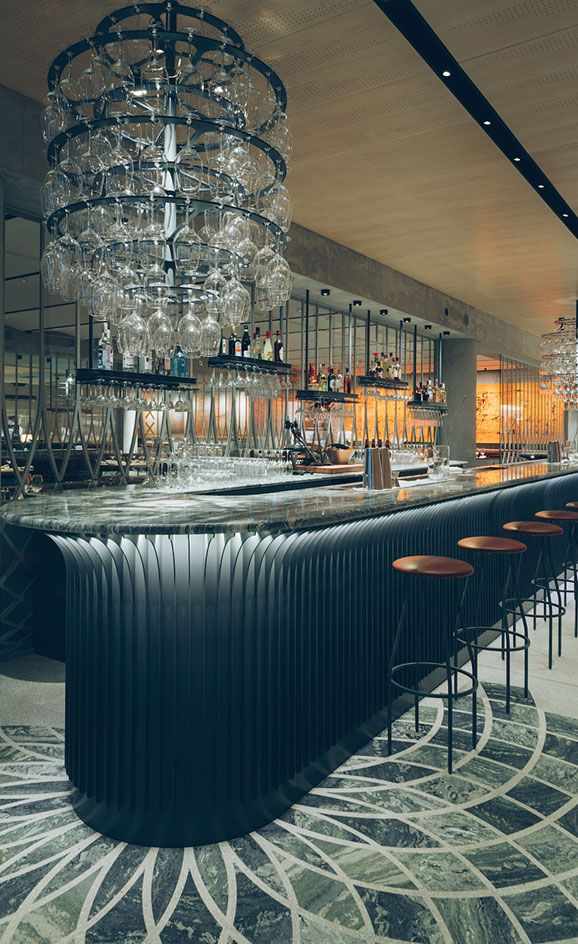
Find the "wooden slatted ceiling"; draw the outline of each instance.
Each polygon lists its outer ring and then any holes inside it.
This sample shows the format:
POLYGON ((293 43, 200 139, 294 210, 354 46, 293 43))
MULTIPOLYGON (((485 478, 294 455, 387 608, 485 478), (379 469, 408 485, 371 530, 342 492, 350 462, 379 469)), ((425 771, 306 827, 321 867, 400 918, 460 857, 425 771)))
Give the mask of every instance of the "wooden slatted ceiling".
MULTIPOLYGON (((578 289, 578 254, 575 240, 554 217, 370 0, 299 0, 211 0, 209 8, 238 27, 247 44, 277 69, 287 84, 297 147, 289 180, 297 222, 538 334, 556 313, 573 311, 578 289)), ((416 5, 563 194, 573 205, 578 206, 578 0, 416 0, 416 5)), ((114 5, 108 0, 2 0, 0 82, 41 100, 48 62, 63 46, 85 34, 114 5)))

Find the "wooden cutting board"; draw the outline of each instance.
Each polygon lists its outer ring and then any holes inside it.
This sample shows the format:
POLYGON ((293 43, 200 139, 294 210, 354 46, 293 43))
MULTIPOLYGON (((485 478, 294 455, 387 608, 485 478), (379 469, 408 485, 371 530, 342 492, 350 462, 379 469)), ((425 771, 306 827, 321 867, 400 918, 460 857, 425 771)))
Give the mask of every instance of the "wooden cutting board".
POLYGON ((363 463, 358 463, 356 464, 345 464, 323 465, 312 465, 305 467, 303 471, 321 474, 358 474, 363 472, 363 463))

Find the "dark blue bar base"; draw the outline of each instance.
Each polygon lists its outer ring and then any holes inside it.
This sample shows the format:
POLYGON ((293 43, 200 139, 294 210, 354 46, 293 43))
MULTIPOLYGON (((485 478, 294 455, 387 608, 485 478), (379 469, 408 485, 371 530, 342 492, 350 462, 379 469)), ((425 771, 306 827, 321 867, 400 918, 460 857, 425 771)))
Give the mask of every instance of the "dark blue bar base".
MULTIPOLYGON (((185 846, 219 841, 243 834, 272 821, 386 725, 387 666, 403 590, 390 566, 396 557, 424 553, 466 557, 455 544, 464 535, 499 534, 504 521, 530 519, 538 509, 564 507, 564 502, 578 497, 578 475, 567 475, 356 522, 274 536, 263 533, 144 535, 96 537, 52 536, 64 554, 67 577, 66 769, 75 788, 74 807, 85 823, 113 838, 146 845, 185 846)), ((450 590, 429 581, 423 586, 424 625, 420 627, 419 654, 413 651, 411 633, 400 643, 399 662, 438 662, 444 655, 450 590)), ((500 619, 500 574, 489 561, 481 599, 473 576, 465 610, 466 625, 492 626, 500 619)), ((521 594, 527 597, 536 561, 532 545, 522 561, 521 594)), ((552 548, 556 566, 560 568, 567 542, 564 537, 552 548)))

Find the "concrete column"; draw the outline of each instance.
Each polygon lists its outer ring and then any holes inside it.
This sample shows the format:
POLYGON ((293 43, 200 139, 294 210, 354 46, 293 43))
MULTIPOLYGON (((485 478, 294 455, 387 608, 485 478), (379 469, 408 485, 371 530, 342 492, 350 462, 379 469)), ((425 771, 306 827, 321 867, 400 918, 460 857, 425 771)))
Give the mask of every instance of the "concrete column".
POLYGON ((476 392, 477 370, 476 341, 468 339, 444 339, 442 351, 442 379, 446 385, 448 409, 441 432, 441 442, 450 445, 450 459, 466 460, 470 465, 475 463, 476 429, 476 392))

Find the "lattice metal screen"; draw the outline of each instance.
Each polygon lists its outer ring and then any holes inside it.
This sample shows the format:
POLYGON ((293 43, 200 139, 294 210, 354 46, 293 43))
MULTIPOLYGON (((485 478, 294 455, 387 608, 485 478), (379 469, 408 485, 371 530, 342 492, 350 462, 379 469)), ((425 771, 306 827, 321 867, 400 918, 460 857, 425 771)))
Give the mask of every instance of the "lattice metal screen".
POLYGON ((548 443, 552 441, 562 441, 564 437, 564 405, 541 388, 538 368, 513 359, 502 356, 500 360, 500 458, 502 462, 512 462, 527 454, 547 452, 548 443))

